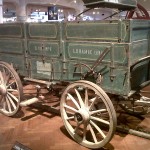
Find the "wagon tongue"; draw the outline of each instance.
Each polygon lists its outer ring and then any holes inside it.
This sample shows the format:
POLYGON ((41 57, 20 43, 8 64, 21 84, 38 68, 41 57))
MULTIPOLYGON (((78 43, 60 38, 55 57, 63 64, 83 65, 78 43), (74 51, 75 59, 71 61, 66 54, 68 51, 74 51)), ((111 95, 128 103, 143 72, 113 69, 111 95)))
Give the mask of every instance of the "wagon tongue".
POLYGON ((135 0, 83 0, 84 3, 87 8, 103 7, 112 8, 114 8, 122 10, 128 10, 135 9, 137 6, 137 1, 135 0))

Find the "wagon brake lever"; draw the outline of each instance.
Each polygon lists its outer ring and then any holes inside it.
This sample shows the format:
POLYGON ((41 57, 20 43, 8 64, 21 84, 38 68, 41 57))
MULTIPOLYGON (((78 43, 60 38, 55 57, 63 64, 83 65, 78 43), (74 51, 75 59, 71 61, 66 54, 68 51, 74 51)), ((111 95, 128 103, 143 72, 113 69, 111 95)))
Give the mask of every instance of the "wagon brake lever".
POLYGON ((93 71, 102 61, 107 54, 110 50, 109 48, 106 48, 101 54, 91 68, 92 70, 93 71))
POLYGON ((95 73, 94 70, 102 61, 107 54, 107 53, 111 50, 107 47, 100 55, 91 68, 90 71, 89 71, 84 75, 84 79, 85 78, 91 74, 91 73, 94 74, 95 73))

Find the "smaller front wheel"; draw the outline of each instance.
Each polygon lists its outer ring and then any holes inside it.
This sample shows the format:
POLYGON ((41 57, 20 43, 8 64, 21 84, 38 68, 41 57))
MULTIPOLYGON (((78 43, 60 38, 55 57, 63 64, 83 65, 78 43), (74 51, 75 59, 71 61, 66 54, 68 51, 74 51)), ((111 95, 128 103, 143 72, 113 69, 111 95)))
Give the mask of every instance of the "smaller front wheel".
POLYGON ((100 148, 104 146, 110 141, 114 134, 116 127, 117 122, 116 119, 116 113, 113 106, 111 101, 105 92, 97 85, 91 82, 82 80, 71 84, 66 88, 62 95, 60 104, 61 116, 63 120, 65 126, 67 130, 73 139, 80 144, 86 147, 91 148, 100 148))
POLYGON ((0 62, 0 112, 7 116, 13 116, 19 111, 20 107, 20 102, 22 98, 23 94, 23 90, 22 85, 20 79, 18 75, 12 66, 11 67, 8 63, 2 62, 0 62))

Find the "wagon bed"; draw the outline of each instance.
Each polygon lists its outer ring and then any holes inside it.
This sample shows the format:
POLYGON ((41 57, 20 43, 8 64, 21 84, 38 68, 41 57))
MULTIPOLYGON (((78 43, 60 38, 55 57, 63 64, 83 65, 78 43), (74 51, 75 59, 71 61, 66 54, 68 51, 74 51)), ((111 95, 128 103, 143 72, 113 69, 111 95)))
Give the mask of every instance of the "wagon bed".
MULTIPOLYGON (((12 64, 19 74, 27 78, 45 80, 50 82, 53 81, 59 82, 60 81, 75 81, 82 78, 81 75, 86 73, 93 65, 102 53, 106 51, 106 54, 101 62, 95 67, 94 71, 102 77, 101 82, 97 82, 106 92, 118 95, 128 96, 140 89, 141 84, 147 85, 150 77, 149 74, 150 34, 150 20, 134 20, 113 20, 90 22, 78 22, 56 23, 24 23, 2 24, 0 26, 0 52, 1 54, 0 59, 9 63, 12 64), (85 63, 88 67, 81 65, 85 63), (138 62, 141 62, 136 65, 133 65, 138 62)), ((98 75, 95 79, 93 76, 90 80, 95 80, 100 79, 98 75)))

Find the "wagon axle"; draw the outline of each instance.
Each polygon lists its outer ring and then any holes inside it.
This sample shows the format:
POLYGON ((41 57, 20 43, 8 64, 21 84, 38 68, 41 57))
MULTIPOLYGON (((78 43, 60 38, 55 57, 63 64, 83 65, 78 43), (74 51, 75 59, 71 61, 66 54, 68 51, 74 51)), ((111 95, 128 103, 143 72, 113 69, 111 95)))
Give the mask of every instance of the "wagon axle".
POLYGON ((26 100, 25 100, 20 103, 20 107, 21 106, 23 107, 28 106, 32 104, 36 103, 40 101, 42 101, 46 98, 43 96, 38 96, 40 97, 36 97, 26 100))

